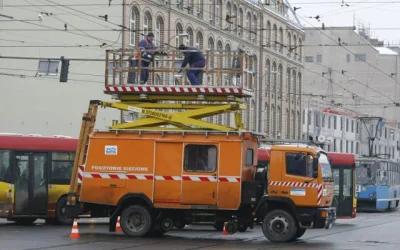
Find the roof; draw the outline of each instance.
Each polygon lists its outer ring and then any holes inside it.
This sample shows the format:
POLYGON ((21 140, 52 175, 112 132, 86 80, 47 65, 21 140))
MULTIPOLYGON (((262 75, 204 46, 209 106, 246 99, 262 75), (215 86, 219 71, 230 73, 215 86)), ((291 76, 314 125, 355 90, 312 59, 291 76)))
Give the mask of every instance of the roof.
POLYGON ((41 151, 41 150, 64 151, 76 151, 78 142, 78 139, 72 138, 63 138, 40 136, 36 136, 14 135, 0 135, 0 149, 28 150, 36 150, 41 151))
POLYGON ((332 165, 354 165, 356 161, 356 158, 354 154, 348 153, 344 153, 328 152, 328 157, 332 159, 332 165))
POLYGON ((381 55, 397 55, 399 54, 394 51, 386 47, 374 47, 379 53, 381 55))

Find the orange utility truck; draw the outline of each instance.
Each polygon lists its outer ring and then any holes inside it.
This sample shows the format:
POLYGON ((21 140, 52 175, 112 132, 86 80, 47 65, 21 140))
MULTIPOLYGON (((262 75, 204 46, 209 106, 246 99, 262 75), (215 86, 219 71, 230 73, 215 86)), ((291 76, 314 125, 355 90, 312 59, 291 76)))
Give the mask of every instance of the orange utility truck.
POLYGON ((326 154, 321 148, 310 145, 283 146, 272 146, 269 176, 263 175, 264 169, 257 169, 257 150, 262 136, 243 130, 241 113, 246 107, 242 104, 244 99, 252 96, 244 87, 150 86, 113 86, 106 86, 106 93, 111 94, 120 101, 113 102, 91 101, 88 112, 84 115, 67 208, 67 213, 71 218, 90 211, 92 217, 110 217, 110 231, 114 231, 118 216, 124 234, 133 237, 164 234, 176 225, 180 226, 197 222, 212 222, 217 228, 226 225, 230 234, 253 225, 254 218, 261 218, 263 234, 272 242, 289 242, 301 237, 308 228, 331 228, 336 218, 335 208, 331 208, 333 191, 331 167, 326 154), (137 114, 138 119, 122 123, 115 122, 107 131, 95 131, 94 127, 98 107, 109 107, 137 114), (234 113, 236 127, 231 127, 213 123, 202 119, 224 113, 234 113), (174 99, 174 103, 159 102, 174 99), (170 113, 163 110, 175 110, 170 113))

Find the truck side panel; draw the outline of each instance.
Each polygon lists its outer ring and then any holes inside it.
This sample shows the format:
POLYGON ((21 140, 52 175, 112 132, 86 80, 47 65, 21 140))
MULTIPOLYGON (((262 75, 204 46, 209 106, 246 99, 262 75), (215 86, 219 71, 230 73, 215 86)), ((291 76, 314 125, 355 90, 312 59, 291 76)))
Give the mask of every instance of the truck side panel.
POLYGON ((279 151, 273 151, 272 149, 271 154, 270 160, 269 175, 269 179, 268 188, 267 192, 269 196, 281 196, 281 189, 282 187, 279 182, 282 180, 282 167, 284 163, 282 160, 283 160, 283 152, 279 151))
POLYGON ((81 201, 113 205, 117 204, 121 197, 128 193, 143 193, 151 200, 153 200, 153 173, 154 151, 154 140, 118 139, 113 138, 109 139, 104 139, 100 137, 92 137, 90 140, 90 146, 88 156, 86 163, 84 176, 82 184, 81 201))
POLYGON ((220 142, 220 153, 219 151, 220 159, 219 178, 218 189, 218 208, 223 209, 236 209, 240 206, 241 198, 240 196, 241 192, 241 177, 242 147, 242 143, 238 142, 220 142))
POLYGON ((181 177, 182 165, 182 150, 183 144, 179 142, 157 142, 156 145, 155 168, 155 179, 154 198, 155 206, 162 206, 162 203, 169 203, 170 206, 172 202, 174 203, 178 208, 181 202, 181 181, 179 181, 181 177))

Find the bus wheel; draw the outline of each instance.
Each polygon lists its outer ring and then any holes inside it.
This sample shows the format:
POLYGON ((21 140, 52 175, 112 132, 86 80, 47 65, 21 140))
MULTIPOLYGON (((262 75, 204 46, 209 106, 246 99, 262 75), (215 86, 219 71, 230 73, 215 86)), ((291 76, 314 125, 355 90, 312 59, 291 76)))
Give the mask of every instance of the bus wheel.
POLYGON ((38 218, 17 218, 16 220, 15 218, 15 223, 19 225, 26 225, 34 223, 37 219, 38 218))
POLYGON ((296 233, 297 229, 295 220, 292 215, 288 212, 280 209, 276 209, 271 211, 267 213, 263 220, 262 227, 263 232, 265 237, 272 242, 288 242, 292 240, 296 233))
POLYGON ((73 223, 73 218, 70 218, 66 217, 65 212, 65 208, 67 204, 67 198, 66 196, 62 196, 64 197, 60 198, 57 204, 56 209, 56 219, 57 223, 64 225, 69 225, 73 223))
POLYGON ((121 215, 120 219, 121 227, 124 232, 127 236, 134 237, 141 237, 147 235, 152 229, 152 220, 151 216, 149 212, 145 207, 137 205, 133 205, 124 209, 121 215))

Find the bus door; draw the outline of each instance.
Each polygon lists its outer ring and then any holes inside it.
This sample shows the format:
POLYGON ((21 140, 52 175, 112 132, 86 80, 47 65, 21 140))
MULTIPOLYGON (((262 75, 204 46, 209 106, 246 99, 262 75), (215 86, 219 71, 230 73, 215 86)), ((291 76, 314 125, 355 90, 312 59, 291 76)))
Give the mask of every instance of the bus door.
POLYGON ((345 166, 337 167, 333 166, 334 186, 334 197, 333 204, 337 209, 337 217, 352 217, 353 208, 354 182, 353 171, 351 166, 345 166))
POLYGON ((21 152, 16 152, 15 155, 14 166, 15 168, 14 197, 15 202, 14 207, 15 215, 43 215, 47 214, 47 170, 46 166, 47 162, 47 154, 43 153, 21 152))

